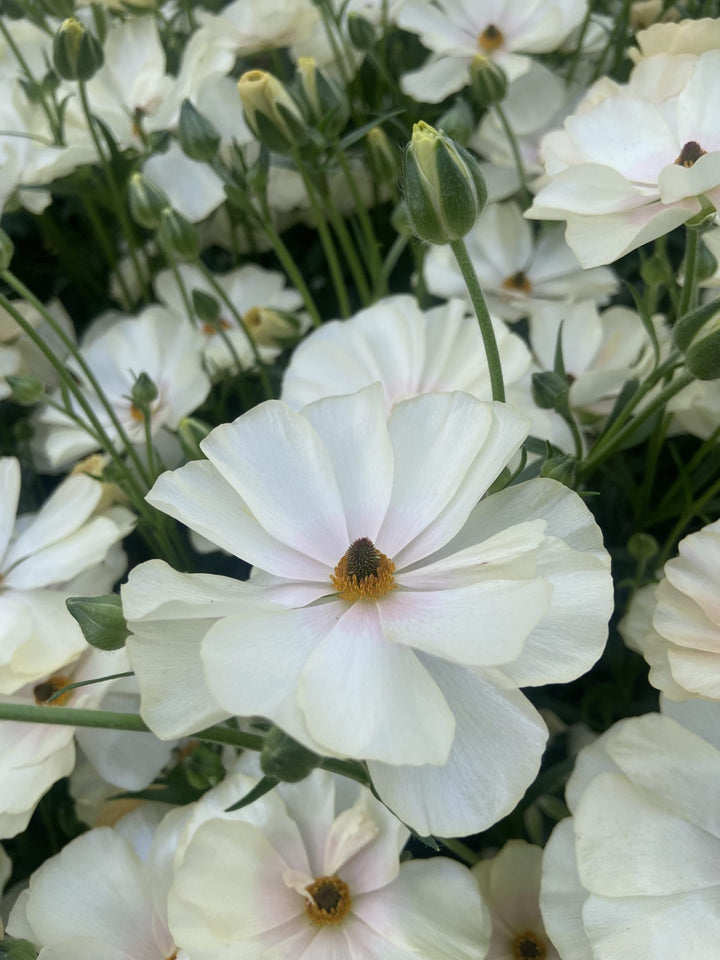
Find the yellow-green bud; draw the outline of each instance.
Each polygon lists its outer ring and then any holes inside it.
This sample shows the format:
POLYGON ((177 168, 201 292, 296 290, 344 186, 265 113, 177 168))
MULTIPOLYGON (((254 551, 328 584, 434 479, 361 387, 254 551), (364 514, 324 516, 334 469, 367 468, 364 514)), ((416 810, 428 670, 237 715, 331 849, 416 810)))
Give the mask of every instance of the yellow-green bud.
POLYGON ((337 136, 347 124, 349 117, 349 105, 347 99, 336 86, 317 65, 314 57, 302 57, 298 59, 297 75, 300 92, 305 103, 310 117, 320 132, 331 138, 337 136))
POLYGON ((476 160, 470 153, 447 136, 424 122, 414 124, 412 139, 404 156, 404 192, 407 215, 414 232, 420 239, 437 244, 446 244, 462 238, 470 231, 485 205, 487 194, 485 183, 476 160))
POLYGON ((720 297, 698 308, 678 321, 673 330, 673 342, 685 355, 685 360, 688 371, 699 380, 714 380, 720 378, 720 297))
POLYGON ((85 81, 90 80, 105 61, 102 47, 96 38, 74 17, 68 17, 61 25, 53 40, 53 63, 56 71, 63 79, 85 81))
POLYGON ((349 37, 354 47, 359 50, 363 51, 367 51, 374 45, 376 37, 376 32, 374 26, 366 18, 354 11, 350 11, 347 17, 347 28, 349 37))
POLYGON ((14 245, 8 234, 4 230, 0 229, 0 270, 5 270, 9 269, 14 253, 14 245))
POLYGON ((375 181, 381 183, 393 183, 397 180, 400 169, 400 156, 398 151, 390 141, 383 129, 378 126, 370 129, 366 136, 366 140, 369 162, 375 181))
POLYGON ((503 70, 488 57, 481 55, 476 55, 470 65, 470 83, 474 98, 479 107, 487 107, 502 101, 506 97, 508 83, 507 78, 503 70))
POLYGON ((293 783, 305 779, 321 762, 322 758, 306 748, 277 727, 272 727, 265 737, 260 757, 260 764, 264 774, 278 781, 293 783))
POLYGON ((257 345, 272 346, 296 339, 299 328, 298 319, 291 314, 264 307, 252 307, 245 312, 243 319, 245 326, 257 345))
POLYGON ((453 104, 440 118, 438 122, 439 127, 450 137, 455 141, 463 145, 467 144, 475 127, 475 120, 471 109, 465 98, 457 97, 453 104))
POLYGON ((131 175, 128 184, 128 197, 131 216, 135 222, 144 227, 153 230, 159 227, 163 213, 169 206, 169 200, 166 194, 150 179, 140 172, 136 172, 131 175))
POLYGON ((205 455, 201 449, 200 444, 211 431, 211 426, 204 422, 196 418, 190 417, 181 418, 178 428, 177 435, 183 451, 188 460, 192 460, 205 459, 205 455))
POLYGON ((30 406, 39 402, 43 397, 45 393, 45 387, 43 383, 39 378, 30 376, 7 376, 6 380, 11 389, 11 399, 16 403, 23 406, 30 406))
POLYGON ((258 139, 271 150, 280 153, 290 153, 295 148, 302 146, 308 139, 306 122, 297 104, 281 81, 266 71, 255 69, 243 74, 238 81, 238 90, 244 107, 245 117, 249 127, 258 139))
POLYGON ((201 162, 211 161, 217 154, 221 140, 220 134, 212 122, 199 112, 189 100, 185 99, 182 103, 177 131, 180 144, 184 153, 192 159, 201 162))
POLYGON ((181 260, 196 260, 199 254, 199 239, 195 227, 183 216, 170 208, 166 208, 162 213, 158 230, 158 236, 161 243, 172 254, 181 260))

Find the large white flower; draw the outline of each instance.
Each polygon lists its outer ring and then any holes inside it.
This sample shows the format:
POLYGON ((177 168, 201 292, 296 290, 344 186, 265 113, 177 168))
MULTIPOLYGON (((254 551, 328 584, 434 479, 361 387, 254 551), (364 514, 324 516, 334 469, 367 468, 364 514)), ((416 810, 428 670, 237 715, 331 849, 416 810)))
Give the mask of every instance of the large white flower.
POLYGON ((524 439, 529 422, 507 405, 483 403, 464 393, 427 394, 398 404, 386 421, 383 390, 377 385, 351 395, 323 399, 296 412, 274 400, 213 431, 202 444, 208 458, 162 475, 149 495, 150 502, 255 567, 251 584, 177 574, 159 562, 136 567, 123 591, 124 609, 134 632, 127 646, 144 695, 143 713, 161 737, 192 731, 199 712, 266 716, 316 752, 367 759, 380 794, 400 816, 418 830, 456 836, 488 825, 513 807, 536 772, 545 737, 544 725, 517 687, 572 679, 589 668, 602 651, 610 606, 610 578, 598 528, 576 494, 550 481, 534 481, 501 492, 475 506, 524 439))
POLYGON ((404 29, 416 34, 433 54, 422 68, 401 77, 403 91, 421 102, 438 102, 468 83, 468 66, 478 53, 489 56, 513 79, 530 69, 531 59, 526 54, 549 52, 558 48, 566 38, 582 21, 587 9, 586 0, 553 0, 549 3, 537 0, 486 0, 481 4, 466 0, 408 0, 397 14, 397 23, 404 29))
MULTIPOLYGON (((133 384, 140 373, 146 373, 157 387, 158 396, 150 405, 151 418, 150 429, 155 440, 176 428, 181 418, 192 412, 207 396, 211 384, 202 362, 203 337, 181 314, 160 306, 150 306, 136 317, 116 318, 109 316, 89 331, 82 349, 84 359, 98 381, 131 443, 145 444, 145 426, 143 412, 131 401, 133 384)), ((53 469, 63 466, 98 448, 98 444, 90 433, 64 413, 50 406, 44 406, 37 416, 38 429, 34 441, 36 456, 53 469)), ((111 439, 117 441, 117 430, 77 362, 72 357, 67 364, 78 379, 88 402, 111 439)), ((73 399, 75 415, 86 423, 85 414, 73 399)))
POLYGON ((720 701, 720 521, 715 521, 683 539, 678 546, 679 556, 666 563, 660 583, 638 594, 624 622, 624 635, 630 646, 642 653, 651 665, 650 681, 668 696, 677 699, 698 696, 720 701))
POLYGON ((487 911, 468 870, 457 863, 441 858, 400 863, 398 856, 409 833, 365 788, 344 800, 329 774, 317 770, 300 785, 284 785, 233 819, 213 817, 198 827, 185 847, 168 900, 169 926, 175 938, 194 960, 228 960, 237 956, 279 960, 353 960, 359 956, 391 960, 482 960, 488 950, 489 926, 487 911))
POLYGON ((566 239, 579 260, 586 268, 609 263, 637 247, 664 234, 698 214, 703 207, 717 208, 720 201, 720 110, 716 98, 707 95, 720 84, 720 51, 712 50, 698 57, 661 55, 642 62, 627 89, 613 89, 602 82, 588 94, 580 109, 565 121, 564 130, 547 136, 542 146, 550 181, 537 195, 527 215, 532 218, 567 220, 566 239))
POLYGON ((718 705, 695 702, 677 705, 677 720, 656 714, 620 721, 592 745, 581 752, 567 788, 567 802, 574 816, 557 825, 544 855, 541 904, 545 925, 563 960, 615 960, 629 956, 636 960, 701 960, 715 953, 720 932, 720 822, 715 799, 720 781, 720 754, 717 741, 718 705), (704 735, 706 730, 713 731, 709 742, 704 735))

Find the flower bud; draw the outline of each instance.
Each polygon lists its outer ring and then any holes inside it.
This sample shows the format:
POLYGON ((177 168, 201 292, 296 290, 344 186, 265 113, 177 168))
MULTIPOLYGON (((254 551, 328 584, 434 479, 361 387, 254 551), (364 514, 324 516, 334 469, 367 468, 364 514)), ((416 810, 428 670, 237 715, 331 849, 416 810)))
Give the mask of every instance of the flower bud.
POLYGON ((301 94, 311 118, 320 131, 330 138, 337 136, 347 124, 349 117, 349 105, 346 98, 332 81, 317 67, 315 59, 311 57, 300 57, 298 63, 297 73, 301 94))
POLYGON ((354 11, 350 11, 347 17, 347 28, 349 37, 351 42, 356 49, 362 51, 367 51, 374 45, 376 37, 376 32, 374 26, 365 17, 354 11))
POLYGON ((129 633, 122 610, 121 597, 115 594, 90 597, 70 597, 65 602, 69 612, 77 622, 87 642, 92 646, 105 651, 117 650, 124 646, 129 633))
POLYGON ((159 227, 163 211, 169 207, 169 201, 167 195, 150 179, 140 172, 136 172, 131 175, 128 184, 128 196, 130 212, 134 221, 145 228, 154 230, 159 227))
POLYGON ((39 378, 30 376, 7 376, 6 380, 11 389, 11 399, 16 403, 23 406, 30 406, 39 402, 43 397, 45 393, 45 387, 43 383, 39 378))
POLYGON ((290 153, 295 148, 302 146, 308 138, 305 120, 297 104, 283 84, 271 74, 265 71, 255 69, 244 73, 238 81, 238 90, 243 104, 246 121, 258 140, 271 150, 280 153, 290 153))
POLYGON ((475 127, 475 120, 471 109, 465 98, 457 97, 453 104, 440 118, 438 123, 442 130, 456 142, 465 145, 469 140, 475 127))
POLYGON ((697 380, 708 381, 720 379, 720 322, 716 322, 713 330, 708 332, 699 342, 693 344, 687 351, 685 355, 685 361, 687 369, 697 380))
POLYGON ((478 106, 487 107, 502 101, 506 96, 508 84, 507 78, 503 70, 488 57, 481 55, 476 55, 470 65, 470 80, 473 96, 478 106))
POLYGON ((166 247, 169 252, 181 260, 196 260, 199 254, 199 240, 196 229, 185 217, 168 207, 162 212, 158 232, 158 236, 162 245, 166 247))
POLYGON ((217 154, 220 144, 221 138, 220 134, 212 122, 199 112, 189 100, 185 99, 182 103, 177 131, 180 144, 184 153, 193 160, 204 162, 212 160, 217 154))
POLYGON ((487 190, 477 162, 467 150, 456 144, 442 132, 421 121, 414 125, 412 139, 404 156, 404 179, 405 205, 410 223, 415 233, 420 239, 437 244, 446 244, 462 238, 470 231, 486 202, 487 190))
POLYGON ((542 409, 566 409, 568 393, 568 385, 567 380, 554 371, 544 371, 532 374, 532 393, 535 404, 542 409))
POLYGON ((695 282, 701 285, 710 278, 714 276, 718 269, 718 261, 705 242, 701 241, 698 245, 695 268, 695 282))
POLYGON ((14 253, 14 245, 8 234, 4 230, 0 229, 0 270, 8 270, 14 253))
POLYGON ((257 345, 272 346, 296 339, 299 329, 299 325, 297 317, 285 312, 263 307, 252 307, 244 313, 243 320, 246 328, 257 345))
POLYGON ((183 417, 178 426, 177 435, 183 451, 188 460, 192 460, 205 459, 205 455, 201 449, 200 444, 210 432, 212 428, 204 422, 196 418, 190 417, 183 417))
POLYGON ((369 164, 372 170, 374 179, 380 183, 393 183, 397 181, 400 169, 400 155, 381 127, 377 126, 370 129, 366 136, 366 142, 369 164))
POLYGON ((199 288, 192 289, 192 300, 193 308, 198 319, 203 324, 208 324, 213 327, 218 326, 221 310, 220 305, 217 299, 199 288))
POLYGON ((319 764, 322 758, 303 746, 277 727, 272 727, 265 737, 260 757, 260 764, 264 774, 278 781, 293 783, 305 779, 319 764))
POLYGON ((549 478, 557 481, 573 489, 577 478, 577 459, 571 455, 565 454, 557 454, 545 460, 540 469, 540 477, 549 478))
POLYGON ((104 55, 102 47, 96 38, 75 18, 71 17, 63 21, 53 41, 53 62, 56 71, 63 79, 85 81, 90 80, 104 62, 104 55))
POLYGON ((629 553, 632 558, 638 561, 646 561, 652 559, 659 551, 659 545, 656 539, 652 535, 642 532, 632 534, 627 543, 629 553))
POLYGON ((720 378, 720 297, 686 315, 677 322, 673 330, 673 341, 675 346, 685 354, 685 360, 688 371, 699 380, 712 380, 720 378))
POLYGON ((149 375, 142 371, 137 377, 131 389, 131 399, 133 404, 141 411, 147 410, 150 406, 158 397, 158 390, 156 385, 149 375))

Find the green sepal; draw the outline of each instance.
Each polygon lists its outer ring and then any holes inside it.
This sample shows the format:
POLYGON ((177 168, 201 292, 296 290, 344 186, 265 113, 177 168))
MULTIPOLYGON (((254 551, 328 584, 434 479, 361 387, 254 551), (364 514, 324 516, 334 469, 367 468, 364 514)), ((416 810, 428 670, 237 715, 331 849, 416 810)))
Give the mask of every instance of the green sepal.
POLYGON ((126 621, 123 615, 121 599, 117 593, 92 597, 71 597, 66 600, 66 606, 69 612, 77 622, 88 644, 100 650, 111 651, 123 648, 129 633, 126 621))

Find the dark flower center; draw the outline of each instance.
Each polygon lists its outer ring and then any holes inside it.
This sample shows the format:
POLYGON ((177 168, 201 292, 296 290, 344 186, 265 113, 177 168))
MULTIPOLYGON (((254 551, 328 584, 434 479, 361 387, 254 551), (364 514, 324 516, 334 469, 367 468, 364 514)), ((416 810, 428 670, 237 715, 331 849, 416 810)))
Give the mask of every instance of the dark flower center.
POLYGON ((683 146, 680 153, 674 162, 677 165, 687 168, 692 167, 698 159, 706 154, 706 151, 702 149, 697 141, 688 141, 683 146))

